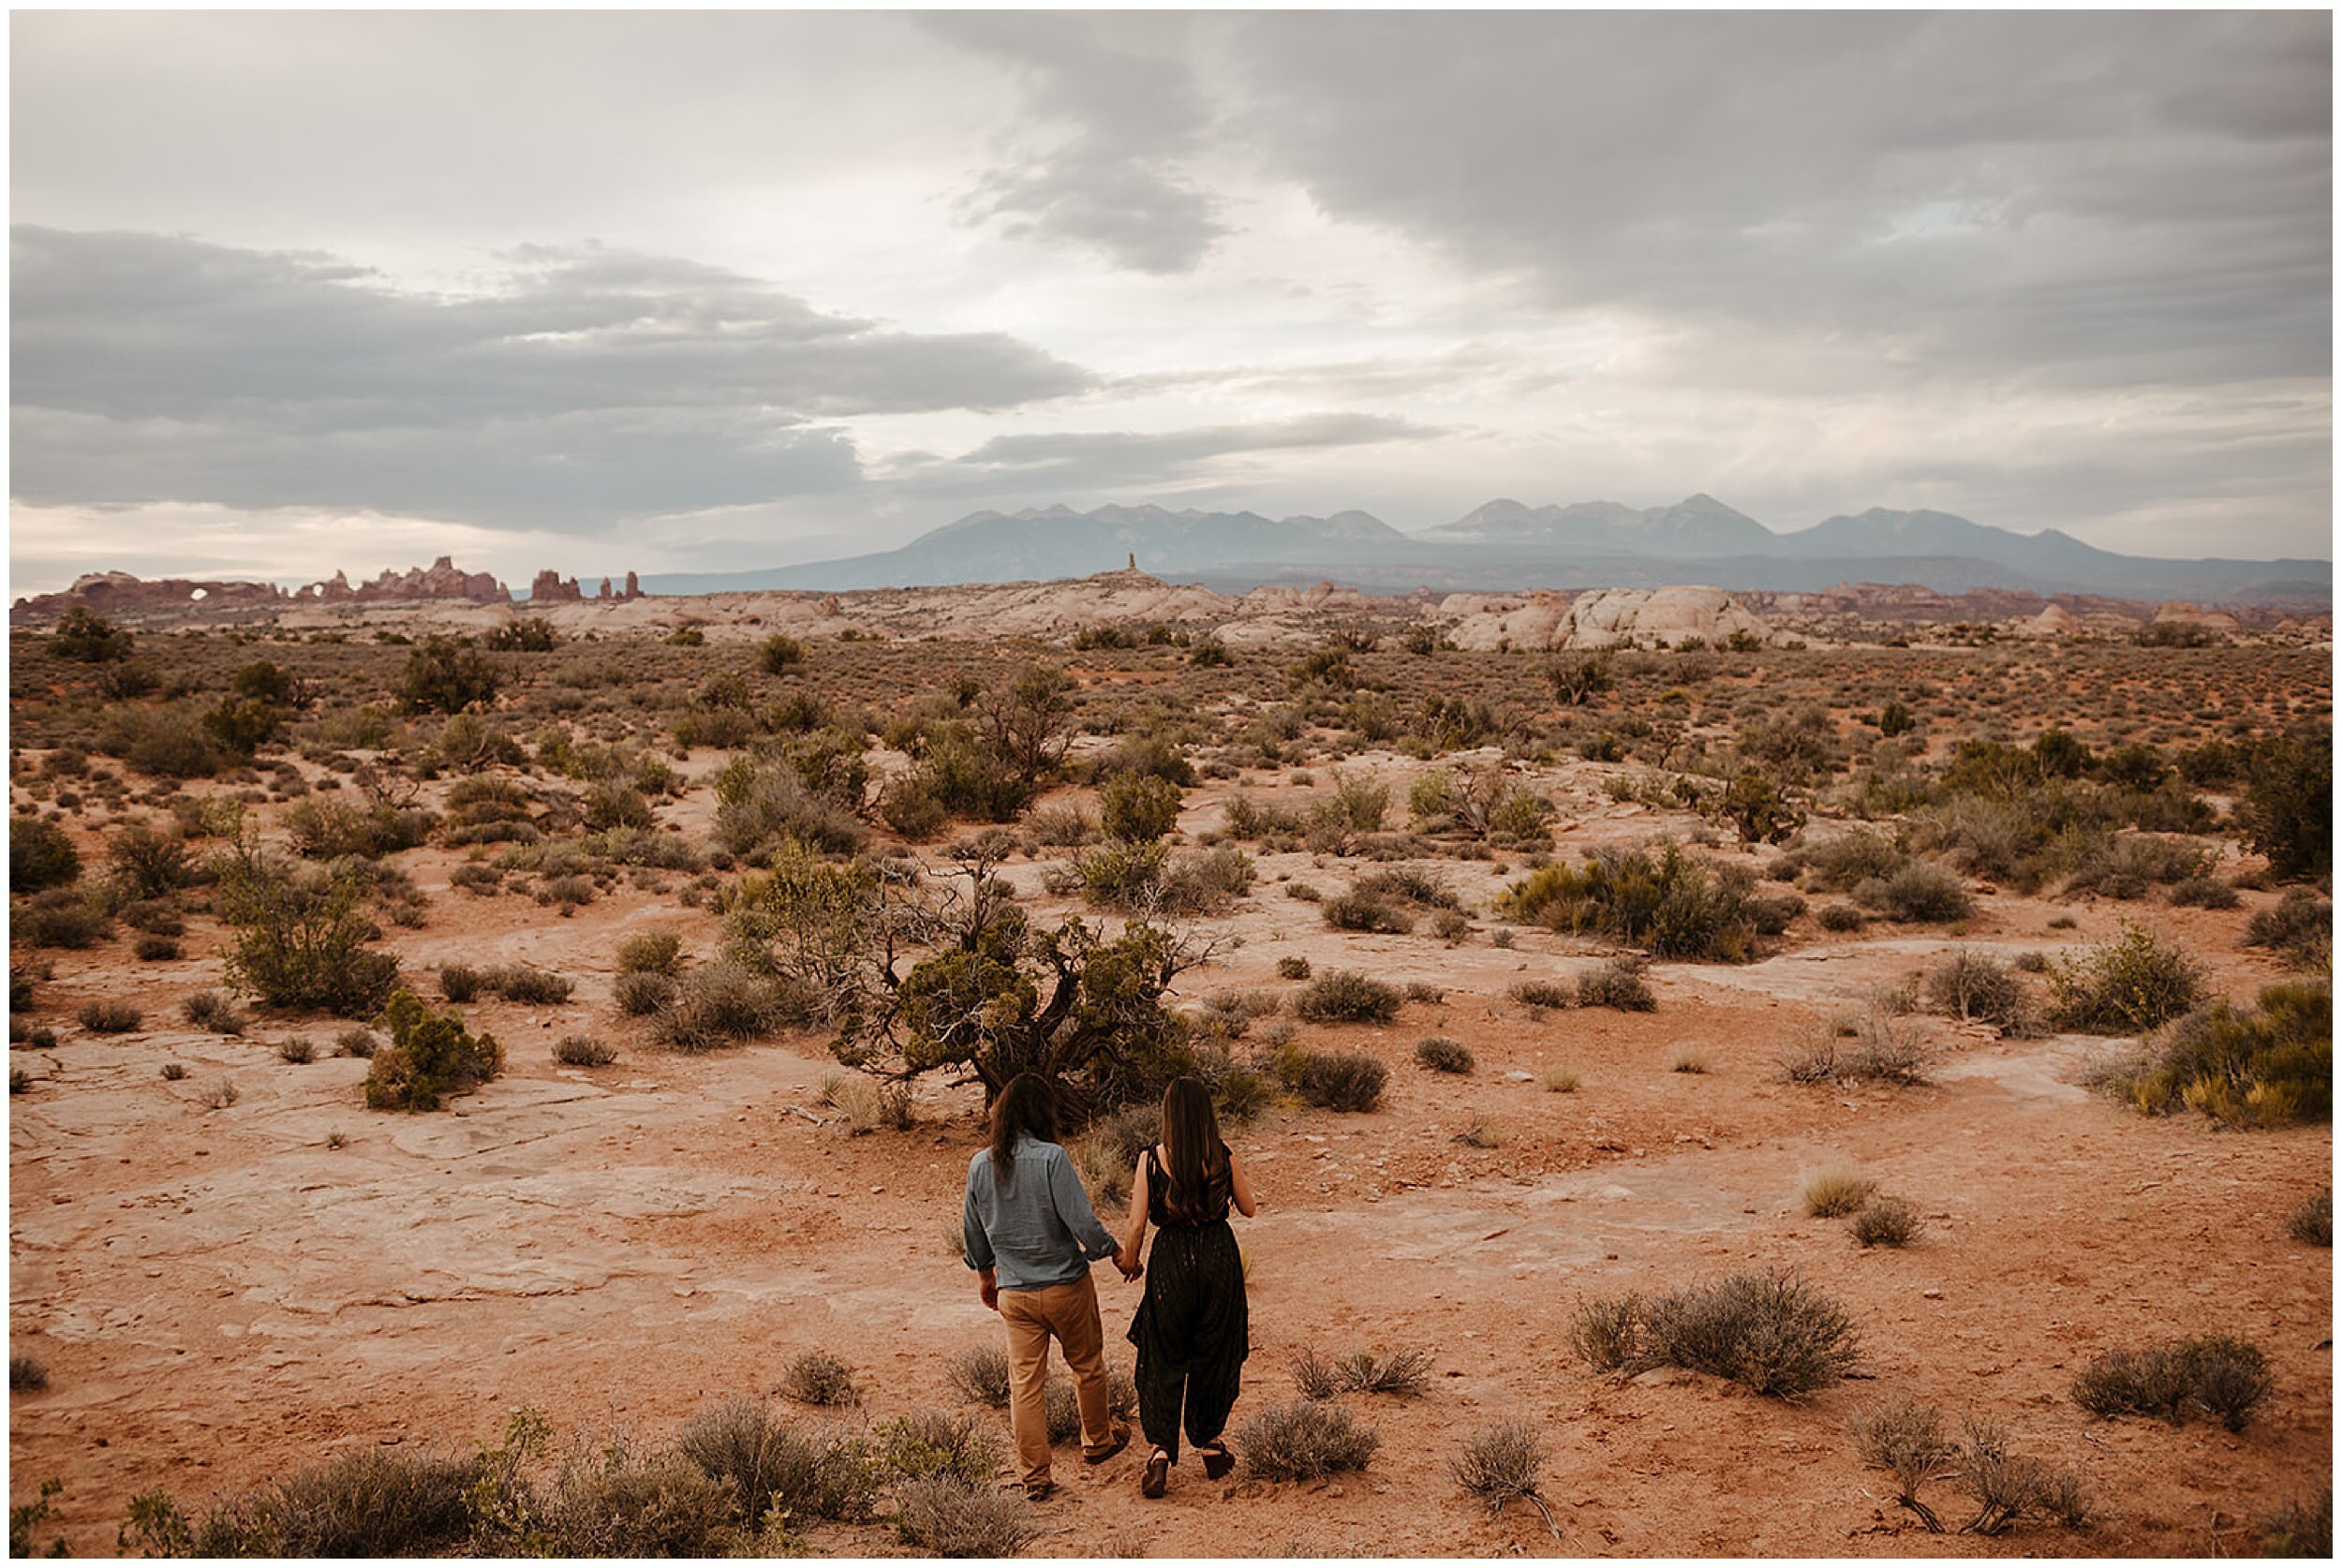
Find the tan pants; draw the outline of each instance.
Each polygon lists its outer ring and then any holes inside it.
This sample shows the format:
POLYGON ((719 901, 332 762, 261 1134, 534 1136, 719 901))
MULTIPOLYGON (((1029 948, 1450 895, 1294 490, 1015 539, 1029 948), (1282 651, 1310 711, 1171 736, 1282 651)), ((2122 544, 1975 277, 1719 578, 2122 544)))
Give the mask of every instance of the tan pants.
POLYGON ((1007 1330, 1010 1370, 1010 1413, 1022 1484, 1030 1489, 1050 1480, 1050 1457, 1045 1394, 1049 1339, 1054 1336, 1074 1376, 1085 1453, 1098 1455, 1112 1444, 1108 1383, 1103 1357, 1103 1333, 1093 1281, 1087 1274, 1078 1281, 1035 1290, 1001 1290, 998 1309, 1007 1330))

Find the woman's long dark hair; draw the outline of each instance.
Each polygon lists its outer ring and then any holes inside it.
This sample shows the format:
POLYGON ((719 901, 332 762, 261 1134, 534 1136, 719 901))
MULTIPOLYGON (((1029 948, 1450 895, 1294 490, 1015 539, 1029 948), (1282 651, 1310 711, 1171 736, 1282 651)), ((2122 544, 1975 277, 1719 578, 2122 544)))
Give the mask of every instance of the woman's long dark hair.
POLYGON ((1201 1223, 1216 1217, 1215 1191, 1228 1180, 1227 1159, 1208 1090, 1199 1079, 1191 1075, 1175 1079, 1166 1088, 1163 1104, 1163 1141, 1169 1183, 1164 1204, 1168 1216, 1182 1224, 1201 1223))
POLYGON ((990 1129, 990 1151, 996 1183, 1004 1186, 1013 1179, 1015 1147, 1021 1135, 1042 1142, 1058 1141, 1057 1094, 1049 1081, 1029 1071, 1012 1080, 992 1106, 990 1129))

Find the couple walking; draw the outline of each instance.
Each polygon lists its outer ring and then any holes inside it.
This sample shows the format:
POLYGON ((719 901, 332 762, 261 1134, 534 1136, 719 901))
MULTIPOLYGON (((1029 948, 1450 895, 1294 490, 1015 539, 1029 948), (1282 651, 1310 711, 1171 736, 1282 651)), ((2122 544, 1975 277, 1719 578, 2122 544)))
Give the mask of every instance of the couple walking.
POLYGON ((1125 1281, 1147 1278, 1145 1294, 1127 1337, 1137 1348, 1135 1377, 1142 1429, 1153 1450, 1143 1472, 1143 1495, 1164 1496, 1182 1426, 1209 1479, 1223 1476, 1234 1463, 1222 1439, 1250 1349, 1242 1263, 1227 1217, 1231 1206, 1249 1218, 1255 1210, 1245 1173, 1221 1138, 1209 1094, 1198 1078, 1181 1077, 1167 1087, 1163 1105, 1163 1140, 1137 1161, 1126 1235, 1119 1243, 1098 1220, 1057 1132, 1056 1089, 1037 1074, 1014 1079, 993 1105, 989 1146, 970 1162, 963 1218, 966 1263, 978 1273, 981 1301, 1001 1315, 1008 1335, 1011 1419, 1022 1487, 1036 1501, 1053 1493, 1044 1386, 1049 1340, 1055 1338, 1075 1378, 1085 1461, 1101 1465, 1129 1444, 1129 1427, 1111 1416, 1100 1317, 1089 1262, 1111 1257, 1125 1281), (1140 1258, 1149 1223, 1158 1231, 1150 1268, 1140 1258))

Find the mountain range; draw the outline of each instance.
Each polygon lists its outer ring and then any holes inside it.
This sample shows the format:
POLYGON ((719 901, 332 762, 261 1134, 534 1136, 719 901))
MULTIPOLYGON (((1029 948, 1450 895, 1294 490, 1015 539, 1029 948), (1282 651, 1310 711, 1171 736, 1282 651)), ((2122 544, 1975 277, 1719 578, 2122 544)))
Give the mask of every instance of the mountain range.
POLYGON ((1816 591, 1845 582, 1919 584, 1950 595, 1982 588, 2240 603, 2327 602, 2332 563, 2324 560, 2170 559, 2124 555, 2092 547, 2054 528, 2023 535, 1940 511, 1873 510, 1782 533, 1703 493, 1670 506, 1638 510, 1607 500, 1532 507, 1511 499, 1490 500, 1455 522, 1407 534, 1361 510, 1273 519, 1256 513, 1109 505, 1080 512, 1063 505, 972 513, 889 551, 763 570, 646 575, 642 587, 654 594, 686 594, 768 589, 835 590, 1083 577, 1126 566, 1232 592, 1266 584, 1329 580, 1380 591, 1642 586, 1697 581, 1737 590, 1816 591))

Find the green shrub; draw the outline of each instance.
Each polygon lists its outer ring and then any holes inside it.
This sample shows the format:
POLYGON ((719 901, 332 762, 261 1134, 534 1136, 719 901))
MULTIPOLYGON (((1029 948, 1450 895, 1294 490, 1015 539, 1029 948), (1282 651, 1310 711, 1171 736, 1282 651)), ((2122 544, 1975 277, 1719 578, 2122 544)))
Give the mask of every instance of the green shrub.
POLYGON ((2144 1032, 2181 1015, 2195 1006, 2201 989, 2201 969, 2194 961, 2144 928, 2126 923, 2119 937, 2091 949, 2086 954, 2053 963, 2049 975, 2053 999, 2053 1016, 2061 1028, 2101 1034, 2144 1032))
POLYGON ((767 674, 780 674, 806 658, 806 647, 798 639, 778 632, 766 636, 758 647, 758 668, 767 674))
POLYGON ((614 982, 613 994, 615 1003, 621 1013, 631 1018, 654 1015, 672 1004, 676 995, 677 983, 669 975, 648 970, 627 970, 619 973, 614 982))
POLYGON ((206 990, 191 994, 182 1001, 183 1014, 191 1025, 205 1031, 225 1036, 240 1036, 248 1021, 243 1010, 230 998, 217 992, 206 990))
POLYGON ((126 709, 109 716, 100 729, 97 745, 107 754, 121 757, 131 769, 153 777, 185 779, 214 777, 229 762, 228 753, 198 717, 182 706, 126 709))
POLYGON ((1913 1511, 1934 1532, 1941 1530, 1940 1520, 1918 1497, 1919 1489, 1958 1448, 1945 1437, 1940 1412, 1931 1405, 1904 1396, 1860 1413, 1849 1425, 1858 1453, 1865 1462, 1890 1471, 1898 1479, 1898 1503, 1913 1511))
POLYGON ((2266 1555, 2273 1558, 2331 1559, 2333 1555, 2332 1533, 2332 1491, 2330 1484, 2313 1506, 2290 1498, 2284 1507, 2265 1520, 2261 1527, 2261 1546, 2266 1555))
POLYGON ((1071 870, 1085 901, 1094 907, 1125 910, 1145 908, 1157 902, 1163 892, 1170 862, 1170 846, 1160 842, 1140 842, 1110 837, 1104 842, 1075 855, 1071 870))
POLYGON ((2199 1409, 2218 1420, 2231 1432, 2242 1431, 2272 1387, 2264 1354, 2258 1347, 2230 1335, 2204 1335, 2139 1351, 2112 1350, 2097 1356, 2072 1383, 2071 1396, 2083 1409, 2102 1418, 2132 1413, 2160 1416, 2175 1425, 2199 1409))
POLYGON ((2328 982, 2275 984, 2260 992, 2258 1008, 2239 1010, 2224 999, 2182 1015, 2149 1043, 2143 1060, 2111 1076, 2109 1084, 2136 1108, 2150 1115, 2169 1115, 2182 1108, 2197 1111, 2228 1127, 2274 1128, 2331 1119, 2332 999, 2328 982))
POLYGON ((1175 828, 1179 806, 1179 790, 1166 778, 1153 773, 1124 773, 1108 779, 1100 791, 1101 825, 1106 836, 1134 843, 1150 843, 1163 837, 1175 828))
POLYGON ((1886 879, 1863 882, 1855 891, 1859 900, 1887 912, 1892 919, 1908 923, 1945 923, 1970 918, 1975 913, 1975 904, 1957 876, 1938 866, 1911 863, 1886 879))
POLYGON ((673 1450, 638 1455, 622 1436, 600 1448, 571 1454, 562 1465, 548 1494, 539 1501, 536 1521, 550 1555, 572 1558, 707 1558, 722 1554, 734 1542, 737 1510, 732 1487, 673 1450))
POLYGON ((302 799, 285 813, 283 822, 295 851, 307 859, 328 861, 347 857, 374 858, 409 849, 422 842, 431 828, 431 818, 418 810, 402 810, 388 805, 363 809, 328 794, 302 799))
POLYGON ((1745 769, 1731 779, 1723 792, 1718 807, 1746 843, 1778 843, 1786 840, 1805 823, 1805 813, 1784 798, 1775 785, 1759 771, 1745 769))
POLYGON ((1929 998, 1936 1009, 1963 1020, 1986 1022, 2014 1036, 2028 1033, 2035 1028, 2037 1012, 2032 992, 2012 969, 1991 955, 1962 949, 1929 972, 1926 983, 1929 998))
POLYGON ((2244 944, 2276 950, 2297 968, 2317 967, 2321 959, 2330 961, 2334 910, 2331 902, 2306 888, 2289 888, 2275 907, 2255 911, 2248 923, 2244 944))
POLYGON ((1841 903, 1825 906, 1817 912, 1817 921, 1824 929, 1835 933, 1842 933, 1859 930, 1867 923, 1864 914, 1858 909, 1850 905, 1841 903))
POLYGON ((1800 842, 1790 858, 1807 872, 1815 887, 1831 891, 1848 891, 1867 880, 1888 879, 1910 864, 1910 856, 1887 836, 1865 828, 1856 827, 1813 843, 1800 842))
POLYGON ((1305 955, 1288 954, 1280 957, 1275 964, 1276 971, 1280 978, 1297 981, 1309 979, 1312 973, 1311 960, 1305 955))
POLYGON ((616 968, 620 973, 650 973, 672 975, 677 971, 680 961, 681 940, 679 933, 669 929, 656 929, 638 933, 623 939, 615 952, 616 968))
POLYGON ((2208 874, 2190 875, 2172 884, 2168 895, 2169 901, 2175 906, 2203 908, 2209 910, 2230 910, 2239 906, 2241 898, 2233 887, 2208 874))
POLYGON ((275 740, 284 729, 284 716, 273 705, 258 699, 224 699, 201 716, 200 722, 229 757, 246 762, 260 748, 275 740))
POLYGON ((711 1050, 769 1034, 788 1021, 805 1019, 811 1012, 808 1000, 791 984, 727 956, 691 972, 678 984, 674 999, 654 1018, 654 1036, 672 1048, 690 1052, 711 1050))
POLYGON ((1311 1050, 1287 1046, 1278 1064, 1281 1076, 1310 1104, 1340 1112, 1369 1112, 1378 1105, 1388 1076, 1387 1069, 1376 1058, 1362 1053, 1311 1050))
POLYGON ((1512 885, 1499 902, 1500 912, 1557 929, 1604 935, 1668 958, 1743 960, 1753 955, 1757 923, 1752 895, 1755 875, 1743 866, 1725 865, 1712 868, 1671 841, 1653 853, 1648 849, 1598 848, 1582 865, 1550 865, 1512 885))
POLYGON ((2235 812, 2250 846, 2268 857, 2272 872, 2281 879, 2309 876, 2329 877, 2332 869, 2332 736, 2329 730, 2268 742, 2256 748, 2245 794, 2235 812))
POLYGON ((1579 1007, 1605 1007, 1632 1012, 1652 1012, 1657 1007, 1656 998, 1645 976, 1643 961, 1629 955, 1610 959, 1597 969, 1581 973, 1577 984, 1577 1002, 1579 1007))
POLYGON ((482 1478, 481 1460, 369 1447, 356 1449, 227 1500, 193 1521, 161 1490, 140 1494, 131 1502, 119 1545, 152 1556, 252 1557, 354 1559, 434 1556, 464 1544, 472 1527, 467 1499, 482 1478))
POLYGON ((536 615, 524 614, 488 631, 483 638, 483 645, 491 651, 541 653, 554 651, 558 641, 550 623, 536 615))
POLYGON ((1446 1037, 1430 1037, 1418 1043, 1415 1054, 1417 1062, 1429 1070, 1444 1073, 1465 1074, 1473 1072, 1475 1064, 1473 1053, 1460 1043, 1446 1037))
POLYGON ((481 978, 482 984, 506 1000, 527 1005, 556 1005, 566 1001, 573 992, 574 983, 559 974, 535 969, 524 964, 499 966, 485 972, 481 978))
POLYGON ((2332 1228, 2333 1191, 2330 1185, 2292 1213, 2287 1220, 2287 1234, 2293 1239, 2314 1246, 2332 1247, 2332 1228))
POLYGON ((65 612, 46 646, 57 658, 80 663, 101 663, 124 660, 131 656, 135 641, 130 633, 86 608, 76 606, 65 612))
POLYGON ((1357 1424, 1347 1409, 1338 1404, 1303 1400, 1268 1407, 1249 1417, 1234 1434, 1233 1444, 1250 1474, 1267 1481, 1312 1481, 1335 1473, 1364 1469, 1379 1446, 1379 1434, 1357 1424))
POLYGON ((1876 1189, 1876 1181, 1844 1166, 1830 1166, 1816 1172, 1806 1180, 1801 1191, 1801 1201, 1806 1214, 1817 1218, 1841 1218, 1859 1212, 1871 1199, 1876 1189))
POLYGON ((1545 674, 1557 701, 1566 706, 1581 706, 1614 688, 1613 656, 1607 650, 1557 655, 1546 667, 1545 674))
MULTIPOLYGON (((108 845, 108 858, 120 886, 132 898, 149 900, 166 898, 194 880, 186 840, 176 831, 158 830, 143 822, 133 822, 116 830, 108 845)), ((178 931, 162 931, 160 935, 179 935, 178 931)))
POLYGON ((484 972, 465 963, 446 964, 439 973, 439 989, 444 999, 460 1005, 475 1001, 486 985, 484 972))
POLYGON ((1208 850, 1185 851, 1171 857, 1154 895, 1154 910, 1169 916, 1193 916, 1217 912, 1234 898, 1248 893, 1255 874, 1253 858, 1234 845, 1223 844, 1208 850))
POLYGON ((1308 1400, 1322 1401, 1344 1393, 1386 1394, 1404 1398, 1420 1398, 1429 1390, 1432 1355, 1426 1350, 1409 1349, 1384 1355, 1359 1349, 1328 1361, 1320 1357, 1312 1347, 1305 1347, 1296 1359, 1294 1370, 1297 1387, 1308 1400))
POLYGON ((82 1027, 97 1033, 115 1034, 129 1032, 138 1028, 142 1020, 143 1013, 136 1005, 122 1001, 96 999, 84 1004, 75 1015, 82 1027))
POLYGON ((848 1406, 860 1402, 851 1366, 827 1351, 812 1350, 799 1354, 783 1368, 778 1390, 789 1398, 817 1406, 848 1406))
POLYGON ((1323 901, 1321 910, 1325 923, 1332 928, 1355 932, 1405 934, 1414 930, 1414 919, 1408 912, 1395 905, 1361 892, 1350 891, 1323 901))
POLYGON ((365 1098, 369 1108, 414 1111, 436 1111, 446 1094, 462 1092, 497 1077, 503 1069, 503 1051, 491 1034, 468 1034, 458 1018, 433 1013, 409 991, 393 991, 378 1020, 391 1037, 391 1044, 375 1054, 365 1082, 365 1098))
POLYGON ((896 1526, 900 1540, 940 1559, 997 1559, 1015 1557, 1042 1532, 1030 1503, 1022 1497, 998 1488, 990 1480, 970 1481, 951 1473, 917 1478, 897 1486, 896 1526))
POLYGON ((398 965, 392 955, 368 951, 365 945, 380 937, 379 929, 359 908, 363 891, 354 879, 312 868, 290 870, 265 860, 255 851, 222 857, 216 908, 237 932, 226 965, 230 979, 272 1006, 294 1010, 321 1010, 357 1018, 372 1013, 396 984, 398 965))
POLYGON ((1543 1455, 1542 1436, 1534 1426, 1519 1420, 1503 1420, 1482 1427, 1466 1436, 1448 1463, 1449 1474, 1465 1492, 1480 1501, 1494 1514, 1515 1499, 1529 1501, 1545 1516, 1549 1527, 1553 1522, 1538 1491, 1543 1455))
POLYGON ((1742 1271, 1702 1284, 1680 1287, 1653 1297, 1635 1295, 1581 1304, 1572 1323, 1572 1340, 1597 1370, 1635 1371, 1672 1365, 1733 1380, 1760 1395, 1789 1398, 1831 1385, 1858 1365, 1860 1338, 1852 1320, 1835 1301, 1788 1272, 1742 1271))
POLYGON ((1526 1007, 1557 1009, 1568 1007, 1577 993, 1573 987, 1560 980, 1526 980, 1514 983, 1508 989, 1507 995, 1513 1000, 1526 1007))
POLYGON ((909 1479, 940 1476, 953 1477, 971 1484, 990 1485, 999 1458, 976 1419, 928 1411, 896 1418, 878 1428, 874 1435, 884 1470, 895 1477, 909 1479))
POLYGON ((88 948, 111 934, 113 923, 102 898, 71 887, 54 888, 18 902, 10 916, 11 939, 24 947, 88 948))
POLYGON ((872 1517, 883 1472, 867 1440, 835 1433, 808 1434, 770 1412, 763 1402, 734 1398, 698 1412, 678 1434, 677 1451, 707 1475, 729 1485, 739 1517, 749 1530, 763 1526, 769 1509, 796 1517, 860 1522, 872 1517))
POLYGON ((434 634, 413 648, 396 684, 395 692, 408 713, 434 711, 453 715, 476 706, 484 707, 494 701, 503 680, 497 667, 467 640, 434 634))
POLYGON ((80 854, 65 831, 54 824, 33 817, 19 815, 9 821, 9 892, 18 895, 29 895, 69 884, 81 876, 80 854))
POLYGON ((587 1036, 568 1035, 556 1043, 553 1053, 554 1058, 560 1065, 582 1068, 596 1068, 610 1065, 617 1059, 616 1050, 605 1043, 587 1036))
POLYGON ((1899 1197, 1886 1196, 1875 1200, 1854 1215, 1850 1228, 1855 1237, 1865 1249, 1879 1245, 1900 1248, 1918 1238, 1924 1231, 1924 1224, 1916 1208, 1908 1201, 1899 1197))
POLYGON ((1325 1023, 1338 1022, 1385 1024, 1394 1021, 1403 998, 1399 988, 1354 971, 1332 971, 1309 983, 1295 999, 1295 1012, 1304 1021, 1325 1023))
POLYGON ((736 757, 715 775, 718 809, 713 836, 730 853, 747 858, 789 838, 822 852, 852 852, 866 837, 866 829, 847 806, 808 788, 795 768, 763 766, 746 757, 736 757))

